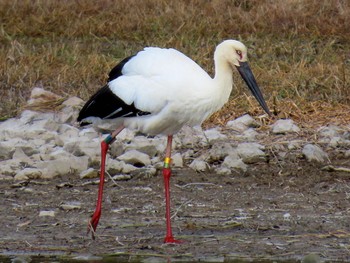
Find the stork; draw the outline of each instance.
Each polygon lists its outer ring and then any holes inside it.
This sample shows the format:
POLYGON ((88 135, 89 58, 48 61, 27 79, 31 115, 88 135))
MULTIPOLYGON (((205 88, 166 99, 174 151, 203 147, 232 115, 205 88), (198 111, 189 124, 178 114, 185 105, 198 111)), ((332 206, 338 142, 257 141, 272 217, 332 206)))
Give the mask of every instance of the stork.
POLYGON ((191 59, 177 50, 153 47, 147 47, 135 55, 125 58, 110 71, 107 84, 95 93, 86 103, 79 113, 78 120, 81 125, 101 120, 113 119, 117 128, 101 142, 101 162, 100 179, 96 209, 90 221, 88 230, 92 231, 93 239, 101 214, 106 156, 109 146, 120 132, 125 128, 133 129, 145 134, 153 135, 162 134, 167 136, 167 142, 163 170, 165 193, 166 215, 166 230, 165 243, 176 243, 181 242, 173 237, 170 215, 170 202, 171 152, 173 135, 181 129, 184 125, 195 126, 201 125, 211 114, 217 111, 228 101, 233 85, 232 71, 236 68, 256 99, 264 110, 270 115, 268 107, 257 84, 254 76, 247 62, 247 47, 242 43, 235 40, 226 40, 217 46, 214 54, 215 70, 214 78, 210 77, 200 66, 191 59))

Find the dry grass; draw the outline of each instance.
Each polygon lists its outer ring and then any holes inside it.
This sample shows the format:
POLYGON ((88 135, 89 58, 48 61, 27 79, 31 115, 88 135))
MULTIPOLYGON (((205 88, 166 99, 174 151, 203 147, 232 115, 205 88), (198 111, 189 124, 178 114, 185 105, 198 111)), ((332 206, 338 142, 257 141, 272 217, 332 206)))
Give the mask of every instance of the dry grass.
MULTIPOLYGON (((249 47, 250 63, 270 105, 279 116, 296 118, 300 121, 309 121, 310 109, 327 120, 331 120, 335 115, 347 119, 342 115, 349 115, 350 93, 350 31, 348 26, 350 19, 350 4, 344 0, 289 0, 285 1, 255 0, 170 1, 160 0, 93 1, 89 0, 64 1, 46 0, 0 0, 0 95, 2 99, 0 106, 0 118, 13 117, 25 102, 33 86, 42 86, 61 95, 77 95, 85 99, 103 84, 111 67, 121 59, 149 45, 177 48, 190 56, 212 74, 213 70, 212 55, 216 44, 227 38, 235 38, 243 41, 249 47)), ((239 77, 235 75, 236 87, 229 105, 222 111, 211 118, 211 122, 220 123, 245 112, 261 112, 256 106, 239 77)))

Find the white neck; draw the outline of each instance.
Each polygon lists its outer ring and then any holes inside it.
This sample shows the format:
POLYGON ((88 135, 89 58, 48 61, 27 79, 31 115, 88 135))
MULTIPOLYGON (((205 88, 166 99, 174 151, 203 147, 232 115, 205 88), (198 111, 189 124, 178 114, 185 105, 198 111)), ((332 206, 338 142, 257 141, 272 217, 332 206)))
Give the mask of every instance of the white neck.
POLYGON ((213 80, 214 81, 215 91, 214 91, 217 96, 217 105, 218 109, 222 107, 228 100, 230 96, 232 90, 233 80, 232 72, 232 68, 228 62, 224 60, 223 59, 222 57, 214 56, 215 66, 215 76, 213 80))

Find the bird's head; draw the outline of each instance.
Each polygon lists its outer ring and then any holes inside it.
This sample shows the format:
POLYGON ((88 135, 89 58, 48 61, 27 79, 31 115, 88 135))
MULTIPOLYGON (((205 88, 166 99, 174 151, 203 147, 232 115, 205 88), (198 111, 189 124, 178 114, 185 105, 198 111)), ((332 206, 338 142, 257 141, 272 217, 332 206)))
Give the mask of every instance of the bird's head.
POLYGON ((240 66, 240 62, 246 62, 247 60, 247 49, 245 45, 239 41, 235 40, 226 40, 219 44, 216 49, 215 54, 216 59, 227 62, 230 66, 234 68, 235 66, 238 67, 240 66))
POLYGON ((259 87, 251 70, 247 61, 247 49, 245 45, 239 41, 235 40, 226 40, 219 44, 216 49, 214 56, 216 61, 221 61, 221 63, 227 64, 232 68, 237 68, 241 76, 254 96, 266 113, 271 114, 263 97, 259 87))

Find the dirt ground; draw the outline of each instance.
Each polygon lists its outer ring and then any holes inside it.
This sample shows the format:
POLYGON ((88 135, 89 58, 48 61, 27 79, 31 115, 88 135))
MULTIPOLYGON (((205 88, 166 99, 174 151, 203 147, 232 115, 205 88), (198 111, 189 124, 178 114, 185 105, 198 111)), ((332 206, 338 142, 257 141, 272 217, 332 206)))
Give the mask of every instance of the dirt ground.
MULTIPOLYGON (((145 262, 172 261, 221 261, 261 259, 270 260, 290 260, 298 262, 307 255, 315 253, 324 261, 350 262, 350 173, 325 171, 321 169, 324 165, 310 164, 301 158, 287 161, 251 164, 246 174, 234 174, 227 176, 195 173, 188 169, 175 169, 171 180, 173 224, 174 235, 185 242, 176 245, 162 244, 165 232, 163 185, 161 173, 150 178, 140 175, 128 180, 118 181, 116 186, 110 179, 106 184, 102 217, 94 240, 86 234, 88 218, 93 213, 97 192, 96 179, 81 179, 73 175, 49 180, 33 180, 26 182, 0 181, 0 205, 1 217, 0 255, 27 255, 68 256, 74 258, 88 258, 92 255, 124 256, 130 261, 141 259, 145 262), (39 211, 55 211, 55 217, 39 216, 39 211)), ((349 159, 331 160, 334 166, 350 166, 349 159)), ((97 257, 93 262, 100 262, 97 257)))

